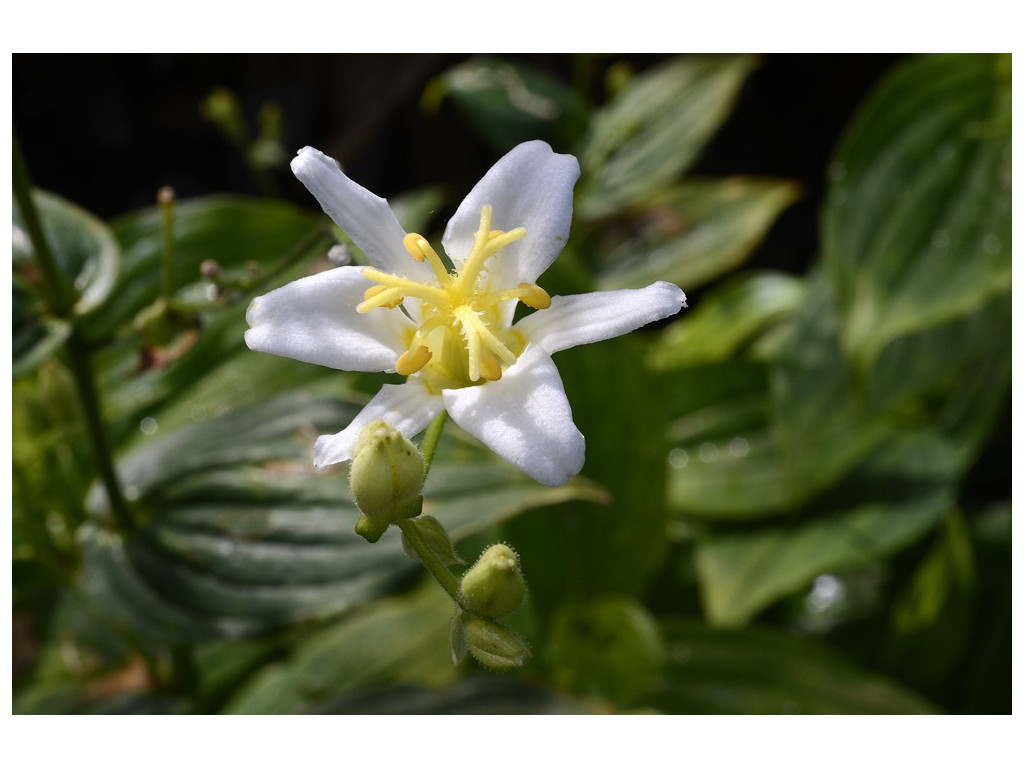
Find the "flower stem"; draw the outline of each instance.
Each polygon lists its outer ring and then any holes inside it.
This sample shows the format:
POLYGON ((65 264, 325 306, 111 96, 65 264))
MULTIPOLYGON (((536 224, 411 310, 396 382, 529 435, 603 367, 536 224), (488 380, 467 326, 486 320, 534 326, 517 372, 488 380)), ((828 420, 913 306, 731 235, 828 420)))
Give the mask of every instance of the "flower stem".
POLYGON ((44 235, 41 221, 32 194, 32 186, 16 135, 13 140, 12 174, 13 192, 19 207, 32 244, 35 258, 42 280, 42 290, 49 309, 55 316, 62 318, 68 317, 74 304, 74 297, 60 271, 44 235))
MULTIPOLYGON (((118 480, 105 433, 92 363, 87 346, 72 319, 72 329, 64 344, 85 422, 86 431, 99 474, 107 492, 112 516, 120 529, 127 530, 133 527, 134 521, 118 480)), ((71 318, 75 298, 60 272, 45 236, 31 190, 31 184, 16 137, 13 142, 13 190, 29 235, 42 280, 44 297, 51 313, 60 318, 71 318)))
POLYGON ((404 519, 396 521, 406 540, 412 547, 419 557, 426 569, 455 602, 458 603, 459 582, 426 543, 420 533, 413 519, 404 519))
MULTIPOLYGON (((397 524, 407 542, 417 554, 424 566, 431 575, 458 605, 459 582, 427 544, 416 525, 415 518, 398 520, 397 524)), ((427 428, 421 448, 424 465, 424 479, 429 472, 447 417, 446 411, 442 410, 433 420, 427 428)), ((420 511, 422 511, 422 497, 420 497, 420 511)))
POLYGON ((424 463, 424 477, 428 474, 433 461, 437 446, 447 418, 447 412, 443 409, 433 420, 428 427, 421 447, 424 463))
POLYGON ((175 271, 174 248, 175 244, 173 227, 174 221, 175 193, 171 187, 165 186, 158 191, 157 197, 161 218, 161 226, 163 246, 162 251, 162 296, 165 301, 169 301, 174 294, 174 275, 175 271))

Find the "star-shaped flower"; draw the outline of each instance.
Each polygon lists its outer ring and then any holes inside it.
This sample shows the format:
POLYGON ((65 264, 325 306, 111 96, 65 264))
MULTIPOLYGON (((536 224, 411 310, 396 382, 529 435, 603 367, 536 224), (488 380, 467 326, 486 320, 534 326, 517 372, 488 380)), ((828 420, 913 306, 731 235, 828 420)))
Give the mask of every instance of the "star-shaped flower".
POLYGON ((539 482, 556 487, 583 467, 585 439, 573 423, 571 410, 551 355, 561 350, 617 336, 679 312, 686 295, 675 285, 659 281, 645 288, 551 297, 535 282, 562 250, 569 232, 574 185, 580 174, 575 157, 556 154, 542 141, 522 143, 498 161, 469 194, 449 222, 441 242, 453 268, 448 266, 421 235, 404 231, 386 201, 351 181, 331 158, 308 146, 300 151, 290 166, 328 214, 364 252, 372 266, 343 266, 293 282, 252 301, 247 313, 246 344, 253 349, 343 370, 395 372, 408 377, 404 384, 385 385, 343 431, 317 439, 313 462, 319 467, 348 460, 362 428, 373 420, 386 420, 409 438, 419 434, 443 408, 459 426, 539 482), (517 300, 536 310, 512 324, 517 300))

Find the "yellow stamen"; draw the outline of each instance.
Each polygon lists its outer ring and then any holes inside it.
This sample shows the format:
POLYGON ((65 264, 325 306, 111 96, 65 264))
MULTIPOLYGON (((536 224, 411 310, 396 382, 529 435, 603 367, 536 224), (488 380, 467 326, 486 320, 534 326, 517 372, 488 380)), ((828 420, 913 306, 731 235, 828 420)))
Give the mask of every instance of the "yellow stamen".
POLYGON ((382 285, 401 289, 405 296, 418 298, 437 305, 442 305, 448 301, 448 297, 445 291, 434 286, 421 283, 372 268, 367 267, 362 270, 362 275, 367 279, 382 285))
POLYGON ((428 261, 441 287, 447 287, 451 281, 451 277, 440 257, 423 236, 417 233, 408 233, 403 240, 403 245, 413 258, 419 262, 428 261))
POLYGON ((527 233, 523 227, 506 232, 491 229, 492 211, 490 205, 483 205, 479 227, 475 234, 473 248, 463 264, 452 287, 462 296, 471 293, 487 260, 502 250, 505 246, 522 238, 527 233))
POLYGON ((408 377, 422 371, 424 383, 433 392, 501 379, 505 368, 515 363, 526 342, 514 329, 507 327, 508 313, 498 311, 498 305, 508 301, 521 301, 535 310, 550 307, 551 299, 545 290, 534 284, 521 283, 512 288, 489 290, 490 281, 482 279, 490 259, 527 234, 523 227, 506 231, 491 229, 492 208, 487 204, 481 208, 479 225, 470 250, 457 273, 448 271, 443 260, 422 235, 410 233, 403 237, 403 246, 415 261, 429 263, 436 279, 423 282, 369 267, 363 268, 361 274, 374 285, 367 289, 356 309, 361 313, 380 307, 398 308, 406 297, 423 302, 407 305, 405 315, 420 326, 414 331, 410 328, 405 337, 406 349, 399 357, 395 366, 398 374, 408 377))
POLYGON ((399 375, 408 376, 420 370, 428 363, 432 356, 432 352, 425 346, 418 346, 407 351, 400 355, 396 363, 396 371, 399 375))
POLYGON ((356 308, 358 313, 365 313, 372 309, 379 307, 395 308, 401 304, 404 298, 403 292, 398 288, 389 287, 382 285, 376 285, 366 290, 364 294, 364 301, 359 304, 356 308))
POLYGON ((502 370, 499 363, 491 357, 488 357, 480 362, 480 373, 481 377, 489 381, 499 381, 502 375, 502 370))

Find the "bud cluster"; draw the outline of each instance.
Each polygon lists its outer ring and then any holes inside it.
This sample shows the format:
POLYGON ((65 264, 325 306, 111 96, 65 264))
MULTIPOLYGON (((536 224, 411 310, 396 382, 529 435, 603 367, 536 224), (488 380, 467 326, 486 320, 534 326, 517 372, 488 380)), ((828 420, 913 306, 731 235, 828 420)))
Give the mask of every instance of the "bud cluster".
POLYGON ((530 653, 528 643, 518 632, 493 620, 509 616, 522 605, 526 595, 526 586, 520 568, 518 555, 506 544, 495 544, 485 550, 478 560, 463 576, 459 592, 459 604, 465 612, 457 617, 458 626, 453 628, 453 647, 464 647, 483 666, 498 671, 505 671, 520 667, 528 660, 530 653))

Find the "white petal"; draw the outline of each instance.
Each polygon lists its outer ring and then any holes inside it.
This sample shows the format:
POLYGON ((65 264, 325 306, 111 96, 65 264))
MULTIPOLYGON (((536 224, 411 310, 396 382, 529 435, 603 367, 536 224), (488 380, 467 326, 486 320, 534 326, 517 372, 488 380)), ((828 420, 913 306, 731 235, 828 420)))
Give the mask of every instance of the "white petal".
POLYGON ((373 265, 387 271, 421 280, 429 279, 432 273, 427 265, 414 261, 403 246, 404 231, 387 202, 351 180, 343 173, 334 159, 311 147, 304 147, 291 162, 292 171, 318 201, 324 211, 364 252, 373 265))
POLYGON ((354 445, 364 427, 372 421, 385 420, 410 439, 421 432, 442 409, 441 398, 429 392, 420 380, 414 378, 401 385, 383 385, 381 389, 345 429, 335 435, 325 435, 318 438, 314 446, 314 464, 317 468, 351 459, 354 445))
POLYGON ((626 289, 567 296, 554 296, 548 309, 536 311, 516 324, 515 328, 531 343, 542 347, 550 354, 579 345, 596 342, 624 334, 650 323, 674 315, 687 304, 685 294, 676 285, 665 282, 657 282, 642 289, 626 289))
POLYGON ((585 440, 572 421, 572 415, 559 374, 551 358, 540 347, 529 347, 512 367, 507 369, 500 380, 479 386, 443 391, 444 404, 454 421, 498 454, 541 483, 558 487, 581 470, 584 462, 585 440))
POLYGON ((532 141, 518 145, 496 163, 467 196, 448 224, 442 241, 446 252, 458 267, 471 250, 483 205, 491 205, 493 214, 491 229, 507 231, 520 227, 526 228, 526 235, 489 261, 488 266, 492 285, 510 287, 522 282, 533 283, 554 260, 565 245, 571 223, 573 187, 580 174, 578 162, 574 156, 557 154, 543 141, 532 141))
POLYGON ((340 267, 297 280, 251 301, 245 317, 251 328, 245 333, 245 342, 252 349, 342 370, 375 372, 394 371, 397 358, 405 349, 404 341, 415 327, 399 309, 376 308, 364 314, 356 312, 356 305, 362 301, 364 291, 374 284, 362 277, 362 267, 340 267))

